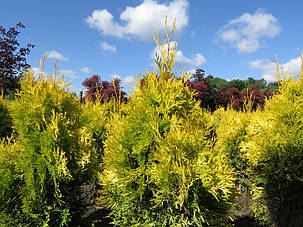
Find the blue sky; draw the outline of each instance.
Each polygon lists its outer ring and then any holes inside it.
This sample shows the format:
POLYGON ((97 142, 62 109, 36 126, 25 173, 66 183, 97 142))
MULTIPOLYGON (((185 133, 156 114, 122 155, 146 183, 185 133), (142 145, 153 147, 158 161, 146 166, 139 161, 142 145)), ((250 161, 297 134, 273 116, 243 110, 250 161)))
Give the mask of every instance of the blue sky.
POLYGON ((152 39, 157 30, 163 33, 165 15, 167 15, 169 24, 176 18, 176 31, 174 39, 178 44, 178 50, 176 58, 176 67, 177 71, 183 70, 187 71, 198 68, 204 69, 207 74, 231 80, 235 78, 245 79, 251 77, 258 79, 264 78, 268 81, 274 81, 272 61, 276 54, 280 63, 293 74, 298 75, 300 67, 298 48, 302 48, 303 23, 301 19, 303 8, 303 0, 282 1, 264 0, 245 1, 241 0, 172 0, 168 1, 144 0, 119 0, 109 1, 101 0, 79 1, 63 0, 42 1, 34 0, 22 1, 13 0, 1 2, 0 10, 0 24, 6 28, 14 26, 20 21, 27 27, 21 31, 19 39, 23 44, 32 43, 36 45, 27 58, 30 65, 36 70, 44 53, 48 52, 48 60, 45 68, 45 72, 53 72, 55 59, 66 80, 71 82, 71 89, 78 92, 83 88, 81 84, 87 78, 95 74, 101 75, 102 80, 111 80, 115 77, 121 78, 124 90, 131 89, 133 77, 148 70, 153 70, 153 55, 156 45, 152 39))

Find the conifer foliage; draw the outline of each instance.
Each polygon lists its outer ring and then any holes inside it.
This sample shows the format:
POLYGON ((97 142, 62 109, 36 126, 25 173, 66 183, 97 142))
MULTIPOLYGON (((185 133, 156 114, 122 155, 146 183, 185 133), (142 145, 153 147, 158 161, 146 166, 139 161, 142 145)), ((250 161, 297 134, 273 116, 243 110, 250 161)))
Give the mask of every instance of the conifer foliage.
POLYGON ((303 67, 299 80, 285 76, 277 83, 280 87, 276 93, 266 90, 266 82, 247 79, 249 84, 260 84, 264 87, 250 86, 245 91, 240 80, 234 81, 232 87, 224 86, 217 87, 212 83, 224 84, 222 80, 204 76, 204 70, 196 71, 196 80, 190 82, 192 75, 182 74, 180 78, 172 69, 177 49, 176 42, 171 42, 175 23, 172 32, 166 32, 167 38, 160 46, 159 35, 155 39, 160 55, 154 56, 159 71, 148 71, 136 79, 135 89, 127 103, 118 79, 112 82, 102 81, 97 74, 82 83, 88 88, 86 103, 81 103, 77 96, 71 93, 60 75, 34 75, 32 70, 25 73, 14 98, 10 100, 0 96, 0 226, 88 226, 92 223, 89 212, 96 207, 96 196, 103 207, 110 210, 113 223, 119 226, 238 226, 231 220, 244 210, 255 223, 249 226, 303 226, 303 67), (245 192, 247 201, 240 203, 245 192))
POLYGON ((119 226, 205 226, 209 224, 217 226, 226 225, 226 212, 233 198, 234 179, 233 174, 229 167, 224 153, 213 152, 212 141, 208 139, 209 131, 206 123, 208 118, 200 109, 198 102, 193 99, 193 94, 184 84, 190 77, 184 76, 179 80, 172 71, 176 49, 176 45, 169 49, 171 37, 167 32, 167 50, 165 43, 160 46, 159 39, 155 39, 162 55, 157 56, 155 60, 159 67, 159 76, 154 72, 147 72, 143 77, 145 86, 141 86, 141 77, 136 80, 136 88, 128 103, 123 110, 123 114, 115 114, 110 127, 111 131, 105 143, 104 158, 104 172, 99 176, 103 186, 101 201, 106 206, 112 209, 114 223, 119 226))
POLYGON ((82 113, 81 105, 77 97, 67 90, 67 84, 57 75, 42 78, 41 74, 37 79, 30 70, 21 81, 21 91, 17 92, 15 99, 10 104, 10 111, 15 132, 14 139, 9 139, 1 142, 1 158, 0 173, 0 195, 1 199, 0 224, 11 226, 23 225, 38 226, 65 226, 72 223, 80 223, 80 218, 83 212, 85 198, 81 198, 80 186, 89 182, 96 180, 96 173, 100 169, 96 151, 93 147, 91 129, 85 126, 86 120, 82 113))
POLYGON ((279 226, 301 226, 303 223, 303 198, 302 194, 303 186, 303 122, 303 70, 299 79, 295 79, 284 73, 280 82, 281 86, 278 93, 272 99, 267 101, 264 111, 260 114, 254 115, 247 128, 247 134, 245 139, 241 145, 241 151, 244 158, 246 158, 253 168, 257 180, 257 186, 254 190, 253 197, 255 201, 253 208, 257 218, 261 218, 266 215, 268 218, 262 221, 268 224, 269 223, 279 226))

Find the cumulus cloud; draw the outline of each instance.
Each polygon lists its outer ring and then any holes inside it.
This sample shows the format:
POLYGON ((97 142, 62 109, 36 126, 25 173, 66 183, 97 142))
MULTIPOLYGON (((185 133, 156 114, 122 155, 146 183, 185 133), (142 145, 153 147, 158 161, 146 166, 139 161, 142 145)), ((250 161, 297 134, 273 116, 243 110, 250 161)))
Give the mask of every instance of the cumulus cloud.
POLYGON ((101 48, 104 52, 115 53, 117 52, 117 48, 115 46, 111 45, 104 41, 102 42, 100 42, 100 46, 101 48))
MULTIPOLYGON (((185 67, 199 67, 205 64, 206 60, 204 56, 202 54, 198 53, 195 54, 194 57, 191 58, 184 56, 183 52, 181 50, 177 50, 176 54, 175 55, 175 66, 182 68, 185 67)), ((158 47, 156 47, 151 53, 150 55, 153 60, 156 55, 161 56, 160 52, 158 47)), ((170 48, 171 49, 176 43, 177 42, 173 41, 170 48)), ((165 48, 168 48, 166 43, 165 48)))
MULTIPOLYGON (((266 81, 270 81, 271 82, 276 81, 275 70, 275 66, 274 62, 267 59, 260 59, 262 60, 257 60, 249 62, 249 68, 261 71, 262 75, 262 76, 266 81)), ((297 77, 300 75, 301 63, 301 59, 300 57, 289 60, 287 63, 281 64, 279 65, 282 66, 284 71, 290 73, 291 76, 297 77)))
POLYGON ((45 75, 49 74, 48 73, 42 72, 41 71, 40 67, 33 67, 31 68, 34 74, 35 79, 36 78, 40 78, 39 77, 41 74, 44 79, 45 75))
POLYGON ((69 78, 75 79, 79 78, 79 77, 76 72, 77 71, 66 69, 62 70, 60 70, 61 74, 64 75, 65 79, 66 77, 69 78))
POLYGON ((255 52, 262 47, 264 43, 266 38, 272 38, 276 36, 281 32, 281 28, 279 24, 278 19, 273 16, 269 13, 262 9, 258 9, 254 14, 246 13, 239 17, 230 21, 218 31, 218 40, 220 40, 229 43, 232 47, 237 49, 241 53, 251 53, 255 52))
POLYGON ((110 74, 110 77, 112 80, 117 79, 121 80, 121 83, 122 87, 130 88, 134 83, 134 79, 133 76, 130 76, 122 77, 117 74, 110 74))
POLYGON ((161 4, 154 0, 144 0, 143 3, 135 7, 127 7, 120 15, 121 23, 115 21, 111 13, 106 9, 98 10, 94 10, 90 16, 86 18, 86 21, 89 26, 98 30, 104 35, 114 36, 120 38, 133 37, 137 37, 141 40, 147 41, 151 41, 158 30, 162 35, 165 31, 164 17, 167 15, 168 22, 168 30, 172 29, 173 20, 176 18, 176 34, 181 33, 184 28, 188 25, 189 16, 188 15, 188 10, 189 4, 187 0, 174 0, 166 4, 165 3, 161 4))
POLYGON ((195 73, 196 69, 195 68, 191 68, 193 69, 190 69, 184 72, 187 74, 191 74, 190 75, 195 73))
POLYGON ((283 65, 283 69, 288 72, 292 75, 296 77, 298 77, 300 74, 301 69, 301 65, 302 61, 301 62, 301 57, 297 57, 299 58, 292 59, 288 62, 284 64, 283 65))
POLYGON ((253 69, 261 71, 262 75, 262 78, 266 80, 267 81, 271 82, 276 81, 276 79, 274 69, 274 63, 271 61, 267 59, 259 59, 261 60, 257 60, 249 62, 249 66, 252 70, 253 69))
POLYGON ((197 53, 199 54, 196 54, 193 60, 194 61, 194 65, 198 67, 198 66, 202 66, 206 61, 205 57, 201 54, 197 53))
POLYGON ((112 14, 110 13, 105 9, 101 10, 94 10, 91 16, 89 16, 86 20, 86 21, 91 28, 95 28, 101 32, 105 35, 109 35, 114 36, 121 38, 123 37, 124 33, 124 28, 118 24, 119 23, 114 22, 112 14))
MULTIPOLYGON (((66 78, 76 79, 80 78, 79 77, 76 72, 77 71, 66 69, 62 69, 64 70, 58 70, 57 75, 57 76, 62 75, 66 78)), ((53 72, 49 73, 50 72, 41 72, 40 68, 38 67, 32 67, 33 73, 34 71, 34 76, 37 78, 39 78, 40 73, 41 74, 43 78, 47 77, 51 75, 54 75, 53 72)))
POLYGON ((61 54, 61 53, 54 50, 50 50, 52 51, 47 51, 48 57, 48 58, 53 59, 60 61, 68 61, 68 59, 61 54))
POLYGON ((89 67, 85 66, 80 69, 83 73, 88 74, 92 73, 91 72, 91 69, 89 67))
POLYGON ((110 77, 112 80, 117 79, 121 80, 121 77, 117 74, 110 74, 110 77))
POLYGON ((38 76, 40 72, 40 68, 38 67, 33 67, 30 69, 32 69, 35 76, 38 76))
POLYGON ((123 78, 122 81, 122 86, 129 87, 131 87, 134 83, 134 77, 132 76, 127 76, 123 78))

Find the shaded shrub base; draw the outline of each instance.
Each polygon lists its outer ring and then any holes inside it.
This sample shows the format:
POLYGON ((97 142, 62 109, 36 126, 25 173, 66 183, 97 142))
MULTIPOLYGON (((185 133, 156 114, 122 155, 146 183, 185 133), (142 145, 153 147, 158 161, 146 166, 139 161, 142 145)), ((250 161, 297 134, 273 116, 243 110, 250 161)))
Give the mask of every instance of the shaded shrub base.
MULTIPOLYGON (((108 217, 110 210, 99 207, 97 198, 101 195, 100 193, 101 187, 97 179, 96 181, 91 181, 83 183, 79 186, 79 184, 74 186, 69 195, 71 201, 74 201, 71 204, 72 219, 69 226, 114 226, 109 224, 113 220, 108 217)), ((71 187, 71 185, 68 186, 71 187)))
POLYGON ((269 196, 267 200, 270 208, 271 215, 273 219, 273 226, 278 227, 294 227, 303 226, 303 182, 295 182, 291 183, 278 185, 274 183, 271 184, 272 187, 268 189, 264 189, 269 196))

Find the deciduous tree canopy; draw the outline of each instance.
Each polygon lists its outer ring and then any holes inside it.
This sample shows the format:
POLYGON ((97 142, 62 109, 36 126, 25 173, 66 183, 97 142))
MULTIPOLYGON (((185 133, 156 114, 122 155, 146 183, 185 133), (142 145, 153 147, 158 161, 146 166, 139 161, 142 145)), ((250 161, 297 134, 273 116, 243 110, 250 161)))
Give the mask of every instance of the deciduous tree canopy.
POLYGON ((98 100, 97 99, 97 95, 99 92, 101 104, 102 103, 111 98, 116 97, 116 98, 120 97, 122 101, 126 101, 126 92, 122 91, 122 87, 120 86, 121 80, 117 79, 113 80, 112 83, 108 81, 101 81, 101 77, 98 75, 94 75, 91 77, 86 79, 82 84, 87 89, 86 94, 85 96, 91 100, 94 101, 98 100))
POLYGON ((226 108, 230 104, 235 110, 242 110, 245 104, 249 99, 252 103, 252 108, 255 109, 259 106, 259 107, 263 108, 265 101, 265 99, 270 97, 273 95, 273 91, 277 90, 279 84, 275 83, 267 83, 264 79, 256 80, 250 77, 246 80, 242 80, 236 79, 230 81, 220 78, 216 77, 216 78, 210 75, 206 76, 205 71, 201 69, 197 69, 193 76, 194 80, 186 82, 188 86, 191 91, 195 92, 195 99, 201 101, 201 107, 213 111, 220 107, 226 108))
POLYGON ((0 89, 3 89, 4 95, 6 95, 11 91, 13 91, 19 87, 18 81, 23 75, 23 70, 29 68, 31 65, 27 64, 25 56, 29 54, 31 49, 35 46, 32 44, 28 44, 24 47, 20 47, 20 44, 17 38, 20 32, 19 29, 26 27, 22 23, 18 23, 15 27, 13 27, 6 29, 0 25, 0 89))

